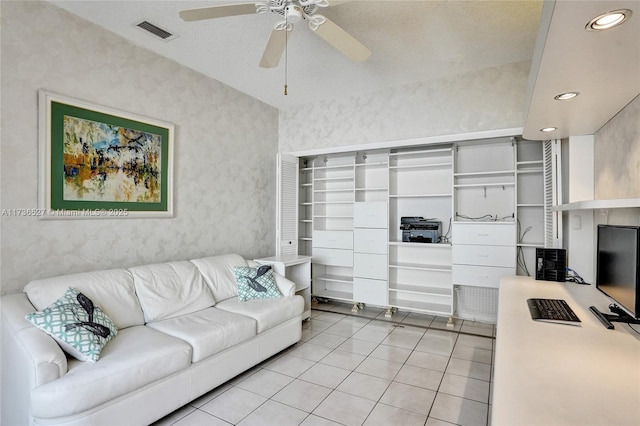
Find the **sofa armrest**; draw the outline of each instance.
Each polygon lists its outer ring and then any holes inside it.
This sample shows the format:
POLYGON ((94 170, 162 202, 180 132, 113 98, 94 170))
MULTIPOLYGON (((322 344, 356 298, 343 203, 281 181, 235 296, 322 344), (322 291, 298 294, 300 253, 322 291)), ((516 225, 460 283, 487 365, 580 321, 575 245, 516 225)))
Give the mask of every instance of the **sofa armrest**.
POLYGON ((2 353, 2 359, 11 358, 19 354, 21 360, 20 365, 28 369, 33 377, 33 385, 38 386, 54 380, 66 374, 67 370, 67 359, 65 354, 54 339, 28 322, 24 316, 36 311, 24 294, 13 294, 2 297, 2 332, 3 336, 2 353))
POLYGON ((274 277, 279 290, 285 297, 290 296, 294 296, 296 289, 296 284, 292 281, 281 275, 274 272, 274 277))
MULTIPOLYGON (((292 281, 281 275, 275 272, 275 271, 272 267, 274 277, 279 290, 285 296, 291 296, 295 295, 296 284, 292 281)), ((262 265, 252 260, 247 260, 248 266, 253 267, 258 267, 262 265)))
POLYGON ((38 386, 54 380, 66 374, 68 366, 66 356, 54 339, 28 322, 24 316, 36 310, 24 294, 12 294, 1 297, 2 309, 0 321, 1 327, 1 361, 2 379, 1 400, 2 410, 0 424, 28 424, 32 423, 30 416, 30 403, 32 390, 38 386))

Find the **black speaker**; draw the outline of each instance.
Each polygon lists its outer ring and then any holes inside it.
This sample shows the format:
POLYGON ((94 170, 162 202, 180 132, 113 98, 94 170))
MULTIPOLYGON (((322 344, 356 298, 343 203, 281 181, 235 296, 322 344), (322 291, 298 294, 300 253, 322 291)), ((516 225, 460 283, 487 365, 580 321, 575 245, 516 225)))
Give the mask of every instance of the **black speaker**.
POLYGON ((536 248, 536 280, 541 280, 565 282, 567 265, 566 260, 566 249, 558 249, 536 248))

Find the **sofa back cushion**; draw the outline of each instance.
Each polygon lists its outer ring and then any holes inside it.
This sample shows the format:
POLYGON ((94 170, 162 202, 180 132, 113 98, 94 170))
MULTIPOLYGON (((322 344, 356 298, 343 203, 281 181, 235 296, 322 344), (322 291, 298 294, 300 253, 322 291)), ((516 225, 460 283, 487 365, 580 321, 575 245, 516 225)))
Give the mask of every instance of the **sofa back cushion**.
POLYGON ((235 266, 245 267, 248 266, 247 261, 239 255, 235 254, 228 254, 226 255, 215 256, 197 259, 191 261, 200 271, 203 276, 206 283, 212 291, 216 301, 221 301, 238 296, 237 284, 235 279, 234 270, 235 266))
POLYGON ((99 306, 103 310, 119 329, 144 324, 144 318, 141 306, 136 294, 132 275, 125 269, 116 269, 75 274, 36 280, 32 281, 25 286, 24 291, 31 302, 37 310, 41 311, 63 296, 68 288, 72 287, 77 289, 91 299, 95 305, 99 306))
POLYGON ((212 292, 204 282, 199 270, 189 261, 179 261, 134 267, 129 269, 133 277, 135 286, 144 314, 144 318, 147 323, 187 314, 213 306, 215 302, 212 292))

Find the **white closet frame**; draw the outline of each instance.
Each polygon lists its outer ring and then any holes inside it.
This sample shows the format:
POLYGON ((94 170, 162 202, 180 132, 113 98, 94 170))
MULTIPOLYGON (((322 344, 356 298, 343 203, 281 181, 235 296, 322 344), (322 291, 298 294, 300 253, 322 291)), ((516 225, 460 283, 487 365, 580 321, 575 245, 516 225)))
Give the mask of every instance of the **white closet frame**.
MULTIPOLYGON (((309 181, 298 182, 302 173, 312 171, 313 167, 305 166, 299 168, 299 159, 304 158, 308 159, 339 154, 358 153, 380 150, 388 150, 392 152, 409 148, 422 149, 438 149, 438 145, 454 147, 472 141, 519 136, 522 132, 522 128, 507 129, 442 136, 411 139, 329 148, 292 152, 285 155, 278 155, 277 215, 278 223, 276 247, 281 252, 295 246, 296 251, 300 250, 302 254, 311 254, 306 252, 304 247, 311 247, 310 241, 311 237, 297 231, 306 227, 313 230, 318 229, 313 218, 298 217, 299 211, 305 209, 313 211, 314 203, 303 194, 309 186, 309 181), (296 193, 294 197, 282 193, 286 191, 296 193), (289 221, 294 217, 291 211, 295 211, 295 225, 289 221), (295 243, 291 241, 294 235, 298 239, 295 243), (293 183, 284 181, 292 178, 293 183), (294 168, 291 163, 297 161, 294 168)), ((395 305, 410 311, 425 312, 454 315, 456 292, 451 291, 450 313, 442 309, 420 309, 419 303, 414 306, 407 306, 397 303, 395 305)), ((390 224, 389 231, 389 256, 400 245, 390 224)), ((358 201, 358 194, 362 194, 362 188, 354 186, 354 203, 358 201)), ((442 261, 446 270, 451 271, 451 262, 446 259, 442 261)), ((389 297, 387 308, 394 308, 394 297, 389 297)), ((442 235, 447 232, 448 222, 443 220, 442 235)), ((392 188, 388 188, 388 201, 393 199, 392 188)), ((452 196, 452 215, 454 215, 456 206, 452 196)), ((444 248, 433 246, 425 249, 438 250, 444 248)), ((389 260, 390 271, 393 267, 391 258, 389 260)), ((358 306, 358 300, 350 300, 358 306)), ((392 288, 387 294, 393 294, 392 288)), ((355 170, 360 166, 354 165, 355 170)), ((450 243, 447 250, 451 250, 450 243)), ((457 176, 464 179, 463 175, 457 176)), ((452 189, 456 186, 452 183, 452 189)))

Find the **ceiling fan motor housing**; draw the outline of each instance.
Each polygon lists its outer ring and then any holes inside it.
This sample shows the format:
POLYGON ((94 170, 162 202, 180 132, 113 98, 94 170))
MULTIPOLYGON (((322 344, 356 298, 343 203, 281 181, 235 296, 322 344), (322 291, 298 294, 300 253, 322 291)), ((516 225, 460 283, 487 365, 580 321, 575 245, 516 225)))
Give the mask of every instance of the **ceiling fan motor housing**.
POLYGON ((302 14, 302 8, 299 4, 289 3, 285 8, 285 16, 287 21, 292 23, 296 23, 302 20, 303 15, 302 14))
POLYGON ((279 14, 287 18, 291 23, 296 19, 300 20, 303 19, 304 15, 312 15, 317 11, 318 7, 315 3, 305 4, 307 5, 302 6, 298 0, 271 0, 268 4, 268 8, 271 12, 279 14))

